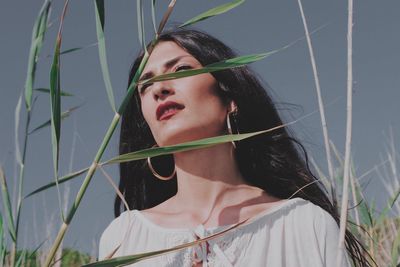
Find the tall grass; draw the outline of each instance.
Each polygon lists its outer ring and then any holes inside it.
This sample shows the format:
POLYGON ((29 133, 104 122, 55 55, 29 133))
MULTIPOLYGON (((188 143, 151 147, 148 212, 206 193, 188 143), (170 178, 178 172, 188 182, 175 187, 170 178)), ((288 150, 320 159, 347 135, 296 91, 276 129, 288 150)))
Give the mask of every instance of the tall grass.
MULTIPOLYGON (((2 193, 3 213, 0 213, 0 266, 35 266, 39 261, 42 266, 70 266, 87 263, 93 259, 79 252, 62 249, 62 242, 86 192, 94 174, 98 168, 105 173, 101 166, 111 164, 141 159, 151 156, 161 155, 206 147, 226 142, 236 141, 272 131, 296 122, 297 120, 284 125, 278 125, 274 128, 252 133, 220 136, 166 147, 151 148, 118 156, 109 160, 102 161, 103 154, 109 143, 129 100, 138 84, 138 80, 159 37, 173 12, 177 1, 171 0, 157 28, 156 15, 156 1, 151 0, 151 19, 154 29, 153 40, 146 46, 146 34, 144 26, 146 19, 143 0, 137 0, 138 38, 145 52, 140 66, 127 90, 126 94, 120 104, 116 105, 108 66, 104 28, 106 23, 104 0, 94 0, 94 6, 97 42, 100 64, 107 95, 113 116, 102 142, 89 166, 77 171, 72 171, 63 177, 59 177, 59 161, 62 120, 77 108, 61 112, 61 98, 70 94, 61 90, 61 80, 60 61, 63 23, 68 12, 68 0, 65 1, 56 38, 52 67, 49 75, 50 89, 40 88, 34 91, 35 71, 47 28, 52 0, 45 0, 33 27, 32 38, 24 96, 25 127, 23 133, 22 153, 18 141, 20 118, 22 110, 22 96, 16 106, 16 160, 19 167, 18 188, 14 212, 5 172, 0 168, 0 178, 2 193), (23 204, 26 198, 44 191, 57 186, 62 223, 50 248, 46 249, 42 244, 32 251, 24 250, 19 247, 18 241, 20 221, 23 204), (51 127, 52 139, 54 174, 54 181, 37 189, 24 197, 24 188, 26 156, 29 145, 29 134, 45 127, 51 127), (37 92, 49 93, 50 100, 51 120, 30 131, 30 121, 33 106, 32 97, 37 92), (79 190, 67 212, 66 208, 69 199, 62 200, 60 185, 85 173, 85 177, 79 190)), ((400 261, 400 205, 398 199, 400 191, 398 168, 398 158, 393 135, 391 135, 390 143, 383 167, 377 167, 373 174, 384 177, 388 196, 387 205, 382 211, 377 211, 364 196, 361 178, 351 169, 352 87, 352 19, 353 9, 352 0, 349 0, 348 33, 347 131, 346 136, 346 147, 344 159, 334 148, 330 142, 321 89, 310 35, 301 1, 298 1, 311 60, 311 64, 314 76, 328 167, 327 177, 320 170, 320 175, 331 188, 332 196, 341 200, 340 242, 339 247, 344 247, 344 232, 347 226, 360 239, 379 266, 396 266, 400 261), (337 162, 336 167, 332 158, 331 148, 336 156, 337 162), (349 194, 354 205, 349 209, 349 194), (354 226, 348 222, 356 222, 358 226, 354 226)), ((143 84, 212 72, 245 65, 260 60, 289 47, 289 45, 270 52, 239 57, 211 64, 195 70, 189 70, 157 76, 142 82, 143 84)), ((130 263, 188 247, 218 236, 240 225, 243 221, 224 231, 197 241, 161 251, 118 258, 90 264, 92 266, 117 266, 130 263)), ((206 11, 188 20, 179 27, 185 27, 221 14, 241 5, 245 0, 235 0, 206 11)), ((73 52, 78 49, 70 49, 63 53, 73 52)))
POLYGON ((347 225, 348 207, 349 184, 350 170, 351 145, 352 137, 352 110, 353 80, 353 76, 352 51, 353 44, 352 40, 353 34, 353 0, 348 0, 348 17, 347 48, 347 105, 346 112, 347 110, 346 123, 346 138, 345 151, 343 187, 341 206, 340 226, 339 243, 339 251, 337 261, 337 266, 340 267, 340 263, 342 262, 343 255, 342 251, 345 247, 345 234, 347 225))

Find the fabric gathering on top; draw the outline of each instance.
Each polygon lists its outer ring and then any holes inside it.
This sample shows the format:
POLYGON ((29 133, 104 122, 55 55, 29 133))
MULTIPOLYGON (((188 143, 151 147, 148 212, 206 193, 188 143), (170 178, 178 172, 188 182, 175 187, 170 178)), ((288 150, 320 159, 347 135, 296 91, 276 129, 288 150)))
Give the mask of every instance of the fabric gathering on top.
MULTIPOLYGON (((190 267, 195 261, 200 262, 203 267, 255 266, 286 267, 311 267, 336 266, 336 260, 338 249, 339 229, 334 219, 323 209, 307 200, 300 198, 294 198, 285 201, 257 215, 238 227, 208 241, 192 247, 141 261, 128 266, 141 267, 157 266, 176 267, 190 267)), ((224 230, 233 225, 228 225, 205 228, 202 224, 193 229, 183 228, 167 228, 156 224, 147 218, 138 210, 132 210, 123 212, 118 218, 113 220, 101 236, 99 248, 99 260, 104 259, 119 247, 112 257, 125 256, 169 248, 203 238, 224 230)), ((351 266, 344 248, 341 266, 351 266)))

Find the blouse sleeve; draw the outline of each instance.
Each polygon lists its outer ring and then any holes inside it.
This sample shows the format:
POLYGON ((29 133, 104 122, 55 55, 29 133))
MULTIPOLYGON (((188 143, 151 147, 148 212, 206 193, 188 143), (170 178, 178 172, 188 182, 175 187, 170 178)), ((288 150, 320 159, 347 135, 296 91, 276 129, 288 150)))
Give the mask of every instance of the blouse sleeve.
POLYGON ((101 236, 99 244, 99 255, 98 259, 103 260, 111 254, 116 251, 116 250, 121 244, 128 231, 132 228, 132 219, 128 212, 123 212, 120 216, 113 220, 110 224, 104 231, 101 236))
MULTIPOLYGON (((285 216, 283 229, 285 250, 286 256, 285 260, 286 266, 307 267, 311 266, 316 267, 336 267, 336 260, 338 252, 339 229, 334 219, 328 212, 316 205, 308 201, 303 201, 298 203, 295 209, 290 209, 289 214, 285 216)), ((350 267, 347 260, 346 252, 344 251, 341 267, 350 267)))
MULTIPOLYGON (((331 215, 320 207, 315 207, 317 208, 314 214, 314 223, 315 233, 317 234, 316 239, 318 243, 319 251, 319 255, 324 266, 329 267, 335 267, 339 250, 338 244, 339 240, 339 228, 336 222, 331 215)), ((342 249, 342 260, 340 266, 347 267, 351 266, 348 260, 348 257, 346 249, 342 249)))
POLYGON ((105 229, 101 236, 99 244, 99 255, 98 259, 101 260, 105 259, 112 252, 113 248, 117 246, 116 242, 117 238, 115 238, 115 233, 118 228, 117 224, 119 224, 118 219, 115 219, 115 220, 111 222, 109 226, 105 229))

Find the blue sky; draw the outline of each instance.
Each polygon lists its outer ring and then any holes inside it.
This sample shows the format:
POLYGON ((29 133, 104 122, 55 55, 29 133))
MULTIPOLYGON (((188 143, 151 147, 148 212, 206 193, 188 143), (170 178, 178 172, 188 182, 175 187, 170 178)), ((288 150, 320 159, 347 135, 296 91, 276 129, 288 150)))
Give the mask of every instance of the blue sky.
MULTIPOLYGON (((380 163, 384 156, 391 128, 396 141, 400 133, 399 111, 400 59, 399 2, 366 0, 355 3, 354 26, 354 57, 353 147, 354 164, 357 174, 361 175, 380 163)), ((97 48, 93 46, 61 57, 61 87, 76 96, 63 99, 62 108, 66 109, 84 103, 75 113, 62 124, 60 173, 64 174, 89 165, 113 116, 107 98, 99 64, 97 48)), ((320 1, 306 0, 302 4, 311 30, 323 26, 312 38, 326 111, 330 136, 340 153, 344 154, 346 115, 346 53, 347 5, 346 1, 320 1)), ((18 0, 0 2, 0 93, 0 162, 4 167, 9 178, 15 176, 14 149, 14 110, 25 83, 26 69, 33 23, 42 3, 38 0, 23 1, 18 0)), ((197 28, 208 32, 221 39, 241 54, 259 53, 277 49, 303 36, 304 32, 297 1, 280 0, 276 1, 249 1, 228 13, 197 24, 197 28)), ((294 104, 283 116, 288 120, 316 111, 318 106, 306 41, 300 41, 288 49, 251 65, 261 78, 272 87, 272 95, 276 101, 294 104)), ((137 35, 136 12, 136 1, 121 0, 117 1, 106 1, 106 39, 109 67, 117 104, 121 102, 126 86, 129 67, 140 47, 137 35)), ((91 252, 94 248, 102 231, 113 218, 112 212, 114 192, 104 175, 97 172, 66 237, 66 245, 91 252)), ((22 231, 24 235, 21 241, 32 247, 40 242, 46 234, 46 228, 56 230, 59 224, 57 197, 55 189, 34 197, 24 205, 22 231), (53 215, 55 222, 50 224, 53 215)), ((71 1, 65 20, 62 49, 91 45, 96 42, 94 7, 92 1, 71 1)), ((25 193, 29 192, 52 179, 51 141, 49 129, 44 129, 30 136, 27 155, 25 193)), ((326 165, 319 115, 316 113, 294 125, 294 131, 323 170, 326 165)), ((54 0, 51 23, 40 58, 35 87, 49 87, 49 70, 63 1, 54 0)), ((179 1, 171 17, 172 22, 182 22, 212 7, 228 1, 188 1, 179 1)), ((31 125, 35 127, 50 117, 49 99, 47 94, 38 94, 31 125)), ((380 177, 372 172, 364 181, 371 180, 366 191, 369 196, 383 200, 380 177)), ((118 141, 116 132, 103 158, 107 159, 117 154, 118 141)), ((80 184, 81 178, 70 184, 69 201, 74 198, 80 184)), ((159 21, 168 1, 158 1, 157 17, 159 21)), ((117 183, 118 175, 116 166, 106 167, 108 173, 117 183)), ((151 39, 150 10, 147 5, 147 39, 151 39)))

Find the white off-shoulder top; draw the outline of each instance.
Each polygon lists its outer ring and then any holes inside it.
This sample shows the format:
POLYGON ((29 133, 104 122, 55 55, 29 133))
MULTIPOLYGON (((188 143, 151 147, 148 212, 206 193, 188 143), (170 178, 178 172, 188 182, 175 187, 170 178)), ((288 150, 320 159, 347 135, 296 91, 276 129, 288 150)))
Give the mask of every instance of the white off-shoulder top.
MULTIPOLYGON (((196 246, 175 252, 141 261, 129 266, 142 267, 160 266, 177 267, 190 267, 195 260, 202 260, 202 267, 238 266, 253 267, 267 266, 272 267, 309 267, 336 266, 339 230, 337 225, 331 215, 321 208, 306 200, 299 198, 294 198, 285 201, 257 215, 238 227, 229 231, 223 235, 196 246)), ((166 228, 154 223, 137 210, 123 212, 118 218, 113 220, 101 236, 99 248, 99 260, 103 259, 109 255, 119 246, 113 257, 129 255, 169 248, 195 240, 199 237, 205 237, 228 228, 233 225, 205 228, 201 225, 194 229, 166 228)), ((350 266, 347 254, 343 251, 343 261, 341 266, 350 266)))

